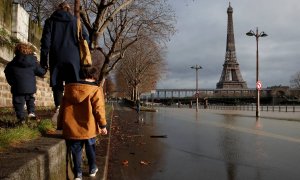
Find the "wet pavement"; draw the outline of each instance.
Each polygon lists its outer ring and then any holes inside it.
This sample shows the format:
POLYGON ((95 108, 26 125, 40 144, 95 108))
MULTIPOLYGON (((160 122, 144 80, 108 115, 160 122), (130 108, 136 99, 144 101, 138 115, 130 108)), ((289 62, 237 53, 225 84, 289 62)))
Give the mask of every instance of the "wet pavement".
POLYGON ((159 108, 157 112, 142 112, 143 122, 136 123, 136 115, 134 110, 119 107, 115 112, 114 122, 123 122, 124 129, 119 130, 119 136, 112 134, 111 139, 118 138, 120 143, 117 149, 112 150, 110 160, 110 167, 108 179, 153 180, 175 180, 179 179, 200 180, 249 180, 296 180, 300 179, 300 173, 299 169, 300 161, 300 121, 297 121, 297 116, 300 120, 300 114, 288 113, 277 115, 273 113, 267 114, 258 119, 252 115, 256 112, 237 113, 234 116, 232 113, 201 110, 196 114, 195 109, 173 108, 159 108), (128 133, 121 133, 127 129, 128 133))

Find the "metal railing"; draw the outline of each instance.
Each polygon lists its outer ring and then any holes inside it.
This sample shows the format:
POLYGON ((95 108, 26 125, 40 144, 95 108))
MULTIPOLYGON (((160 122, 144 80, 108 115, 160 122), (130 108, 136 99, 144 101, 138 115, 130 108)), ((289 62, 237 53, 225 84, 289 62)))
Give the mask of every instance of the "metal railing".
MULTIPOLYGON (((249 111, 255 111, 256 109, 256 105, 254 104, 252 105, 209 105, 205 107, 204 105, 199 105, 199 109, 206 109, 225 110, 230 110, 249 111)), ((261 111, 274 112, 300 112, 300 105, 261 105, 260 108, 261 111)), ((194 103, 192 106, 184 104, 179 104, 181 105, 176 104, 168 105, 163 105, 159 103, 155 103, 153 104, 150 103, 147 105, 151 104, 152 108, 154 106, 159 106, 177 108, 194 108, 196 107, 194 103)))
MULTIPOLYGON (((261 105, 260 107, 260 111, 278 112, 300 112, 300 106, 298 105, 261 105)), ((210 105, 205 108, 210 109, 227 110, 238 110, 251 111, 255 111, 256 106, 254 105, 237 105, 233 106, 219 105, 210 105)), ((205 109, 204 106, 202 106, 199 108, 205 109)))

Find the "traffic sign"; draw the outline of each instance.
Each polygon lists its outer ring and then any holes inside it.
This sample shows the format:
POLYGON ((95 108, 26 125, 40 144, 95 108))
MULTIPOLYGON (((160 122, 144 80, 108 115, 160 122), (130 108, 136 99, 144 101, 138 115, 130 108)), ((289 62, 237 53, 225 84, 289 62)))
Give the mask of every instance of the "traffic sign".
POLYGON ((256 86, 257 89, 260 90, 261 90, 262 86, 262 82, 261 81, 257 81, 256 86))

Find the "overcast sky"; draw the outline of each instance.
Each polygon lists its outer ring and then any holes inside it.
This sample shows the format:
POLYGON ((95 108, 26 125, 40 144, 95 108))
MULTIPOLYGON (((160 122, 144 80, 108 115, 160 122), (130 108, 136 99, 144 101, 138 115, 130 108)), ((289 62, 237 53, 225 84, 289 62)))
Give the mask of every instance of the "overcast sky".
MULTIPOLYGON (((255 37, 250 37, 245 35, 251 28, 254 32, 258 26, 259 32, 264 31, 268 36, 259 39, 259 76, 264 88, 276 85, 288 85, 292 75, 300 70, 300 0, 230 0, 233 11, 233 17, 236 53, 243 79, 247 82, 248 88, 255 88, 256 64, 256 42, 255 37)), ((175 11, 177 18, 177 22, 176 26, 177 32, 168 44, 167 63, 167 73, 160 81, 157 88, 195 88, 195 71, 189 67, 196 64, 203 66, 199 73, 199 88, 216 88, 216 84, 219 80, 221 75, 225 58, 227 30, 227 9, 229 5, 229 0, 169 0, 170 3, 175 11)))

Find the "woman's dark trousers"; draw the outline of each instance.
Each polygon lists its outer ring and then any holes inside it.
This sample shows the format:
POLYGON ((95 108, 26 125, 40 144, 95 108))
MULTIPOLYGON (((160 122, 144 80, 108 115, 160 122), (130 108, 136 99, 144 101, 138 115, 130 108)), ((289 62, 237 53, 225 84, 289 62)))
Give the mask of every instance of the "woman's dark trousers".
POLYGON ((63 82, 60 83, 52 87, 53 95, 55 106, 56 107, 60 106, 62 99, 64 91, 64 86, 63 82))

